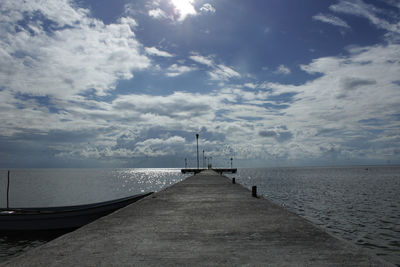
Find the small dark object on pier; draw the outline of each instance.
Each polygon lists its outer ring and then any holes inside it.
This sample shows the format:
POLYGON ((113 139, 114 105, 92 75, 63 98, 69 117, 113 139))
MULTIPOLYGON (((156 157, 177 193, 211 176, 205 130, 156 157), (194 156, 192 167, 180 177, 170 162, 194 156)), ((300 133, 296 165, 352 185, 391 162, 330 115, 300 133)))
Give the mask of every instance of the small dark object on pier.
POLYGON ((232 178, 232 184, 236 184, 235 178, 232 178))
POLYGON ((252 186, 252 195, 253 197, 257 197, 257 186, 252 186))

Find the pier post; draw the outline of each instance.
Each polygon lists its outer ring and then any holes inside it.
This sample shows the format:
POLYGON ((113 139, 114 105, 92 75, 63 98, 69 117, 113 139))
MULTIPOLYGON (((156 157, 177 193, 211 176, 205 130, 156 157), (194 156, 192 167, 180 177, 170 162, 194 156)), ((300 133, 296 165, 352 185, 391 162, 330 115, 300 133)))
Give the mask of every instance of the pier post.
POLYGON ((9 196, 10 180, 10 170, 8 170, 7 187, 7 209, 9 209, 9 196))
POLYGON ((235 178, 232 178, 232 184, 236 184, 235 178))
POLYGON ((253 197, 257 197, 257 186, 252 186, 252 195, 253 197))
POLYGON ((198 142, 199 134, 196 134, 197 149, 197 169, 199 169, 199 155, 198 146, 198 142))
POLYGON ((203 170, 205 167, 205 152, 203 148, 203 162, 202 166, 203 164, 203 170))

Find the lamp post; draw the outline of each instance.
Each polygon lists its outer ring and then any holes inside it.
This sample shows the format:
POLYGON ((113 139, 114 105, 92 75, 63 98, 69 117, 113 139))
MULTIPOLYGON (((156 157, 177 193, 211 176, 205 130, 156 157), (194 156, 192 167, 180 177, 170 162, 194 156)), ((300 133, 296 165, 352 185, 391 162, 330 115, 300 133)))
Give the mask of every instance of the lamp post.
POLYGON ((232 164, 233 158, 231 157, 230 159, 231 163, 231 170, 232 168, 232 164))
POLYGON ((203 148, 203 165, 202 163, 203 167, 204 169, 205 167, 205 153, 204 155, 205 152, 203 148))
POLYGON ((199 155, 198 146, 198 142, 199 134, 196 134, 197 149, 197 169, 199 169, 199 155))

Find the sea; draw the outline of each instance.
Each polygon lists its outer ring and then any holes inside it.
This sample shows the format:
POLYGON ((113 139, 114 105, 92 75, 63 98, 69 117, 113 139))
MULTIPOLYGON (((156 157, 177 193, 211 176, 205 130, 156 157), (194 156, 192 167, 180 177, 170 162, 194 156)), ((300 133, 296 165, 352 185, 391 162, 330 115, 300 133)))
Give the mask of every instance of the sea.
MULTIPOLYGON (((369 251, 400 267, 400 166, 352 166, 346 167, 241 168, 234 174, 227 174, 231 178, 235 177, 237 182, 248 188, 256 185, 259 195, 303 217, 327 231, 369 251)), ((181 174, 180 169, 158 169, 118 168, 114 169, 10 169, 10 184, 9 207, 44 207, 78 205, 99 202, 147 192, 155 192, 174 184, 190 176, 181 174)), ((65 233, 65 231, 45 231, 22 234, 5 232, 0 232, 0 262, 4 261, 51 240, 65 233)), ((7 188, 7 170, 0 169, 0 207, 5 208, 7 204, 6 194, 7 188)))

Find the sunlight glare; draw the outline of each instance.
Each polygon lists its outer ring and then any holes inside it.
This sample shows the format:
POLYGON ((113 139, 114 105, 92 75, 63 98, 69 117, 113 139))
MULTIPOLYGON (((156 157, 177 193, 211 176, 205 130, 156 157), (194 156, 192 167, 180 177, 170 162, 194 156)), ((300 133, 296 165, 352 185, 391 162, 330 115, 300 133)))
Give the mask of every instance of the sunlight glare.
POLYGON ((180 15, 179 20, 182 21, 189 15, 195 15, 196 13, 196 11, 193 5, 195 1, 196 0, 171 0, 171 2, 180 15))

